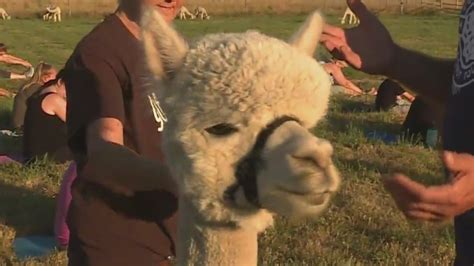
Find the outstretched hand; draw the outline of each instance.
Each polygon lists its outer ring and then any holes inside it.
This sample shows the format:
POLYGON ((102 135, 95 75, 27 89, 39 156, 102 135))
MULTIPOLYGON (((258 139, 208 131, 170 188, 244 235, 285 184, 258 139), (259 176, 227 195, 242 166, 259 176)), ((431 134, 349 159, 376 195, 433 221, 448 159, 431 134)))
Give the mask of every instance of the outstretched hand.
POLYGON ((348 29, 344 29, 334 26, 326 24, 323 29, 323 33, 321 37, 321 41, 326 48, 330 51, 332 55, 339 59, 342 59, 349 63, 354 68, 370 74, 386 74, 396 51, 396 46, 387 30, 374 14, 372 14, 360 0, 347 0, 348 6, 360 20, 360 24, 354 28, 348 29))
POLYGON ((395 174, 384 179, 384 186, 391 194, 398 206, 407 218, 414 220, 437 221, 444 221, 452 218, 474 208, 474 156, 467 154, 461 154, 445 151, 443 154, 443 160, 447 169, 450 174, 450 182, 444 185, 427 187, 412 180, 401 174, 395 174))

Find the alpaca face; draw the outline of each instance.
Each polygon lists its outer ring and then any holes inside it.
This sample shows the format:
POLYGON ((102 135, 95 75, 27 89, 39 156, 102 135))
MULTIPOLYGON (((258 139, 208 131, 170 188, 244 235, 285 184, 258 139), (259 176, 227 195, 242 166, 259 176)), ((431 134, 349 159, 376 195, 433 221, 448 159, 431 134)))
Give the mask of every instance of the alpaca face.
POLYGON ((339 176, 331 161, 332 147, 328 142, 314 136, 310 131, 325 114, 330 91, 330 78, 323 69, 311 56, 315 51, 321 32, 322 20, 319 14, 314 13, 289 43, 251 31, 237 34, 219 34, 206 36, 189 48, 179 35, 155 12, 147 12, 143 21, 143 40, 148 64, 154 76, 154 86, 158 99, 168 118, 163 134, 163 147, 170 168, 179 185, 181 199, 193 205, 197 213, 203 220, 215 222, 237 222, 260 215, 263 209, 294 218, 316 217, 325 208, 331 196, 338 188, 339 176))

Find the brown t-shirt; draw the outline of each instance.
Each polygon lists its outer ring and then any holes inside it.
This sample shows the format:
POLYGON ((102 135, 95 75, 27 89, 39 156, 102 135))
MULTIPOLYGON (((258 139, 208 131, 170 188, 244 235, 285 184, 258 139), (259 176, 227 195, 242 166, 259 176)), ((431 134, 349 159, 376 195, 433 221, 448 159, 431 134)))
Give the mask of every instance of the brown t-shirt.
POLYGON ((99 118, 115 118, 122 121, 125 146, 147 158, 158 160, 163 159, 160 149, 160 135, 146 93, 145 83, 146 71, 139 41, 129 32, 117 16, 112 15, 91 31, 78 45, 65 67, 65 82, 67 90, 67 121, 69 144, 78 165, 78 177, 73 186, 73 201, 68 219, 73 241, 76 235, 79 241, 71 246, 81 251, 71 255, 78 266, 84 261, 83 257, 100 264, 114 264, 111 256, 116 257, 120 265, 151 265, 174 253, 173 241, 176 231, 175 224, 177 205, 176 197, 165 191, 150 191, 138 192, 131 198, 115 194, 107 188, 83 180, 80 176, 88 174, 82 171, 87 162, 86 127, 99 118), (96 254, 97 248, 102 251, 96 254))

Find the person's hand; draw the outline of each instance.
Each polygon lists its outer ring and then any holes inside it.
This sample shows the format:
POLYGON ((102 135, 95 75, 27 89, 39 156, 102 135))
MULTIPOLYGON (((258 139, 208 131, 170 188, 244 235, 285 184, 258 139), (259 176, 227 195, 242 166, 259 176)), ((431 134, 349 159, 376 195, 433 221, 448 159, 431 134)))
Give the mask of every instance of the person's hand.
POLYGON ((362 94, 362 92, 359 92, 348 89, 346 89, 346 93, 352 98, 352 97, 361 96, 362 94))
POLYGON ((408 219, 426 221, 446 221, 471 209, 474 208, 474 156, 467 154, 461 154, 445 151, 442 156, 446 167, 450 174, 450 183, 443 185, 427 187, 412 180, 401 174, 397 174, 384 178, 384 187, 390 192, 398 207, 405 215, 408 219))
POLYGON ((348 29, 344 29, 326 24, 323 29, 323 34, 321 37, 321 42, 335 58, 345 60, 354 68, 370 74, 386 74, 395 54, 397 47, 393 41, 389 33, 385 27, 374 14, 370 13, 364 4, 359 0, 347 0, 348 6, 360 20, 360 24, 354 28, 348 29))
POLYGON ((24 74, 26 78, 32 78, 34 74, 35 70, 34 67, 30 66, 26 72, 24 74))

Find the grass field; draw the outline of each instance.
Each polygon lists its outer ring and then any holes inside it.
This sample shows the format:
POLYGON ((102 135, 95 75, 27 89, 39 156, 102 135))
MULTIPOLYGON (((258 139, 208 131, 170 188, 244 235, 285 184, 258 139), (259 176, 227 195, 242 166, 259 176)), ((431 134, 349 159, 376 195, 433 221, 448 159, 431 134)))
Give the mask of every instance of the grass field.
MULTIPOLYGON (((329 211, 319 221, 297 225, 289 225, 285 219, 279 219, 275 227, 267 232, 260 240, 260 260, 262 265, 430 265, 448 265, 453 257, 453 233, 451 224, 435 225, 410 223, 397 211, 394 204, 384 190, 380 181, 381 174, 397 170, 401 170, 416 179, 431 184, 442 182, 440 162, 435 151, 403 142, 396 145, 386 145, 380 142, 366 140, 363 130, 374 129, 397 132, 403 117, 393 113, 372 113, 366 111, 374 99, 366 96, 358 98, 337 97, 333 99, 327 119, 321 124, 315 133, 330 140, 335 145, 335 161, 343 175, 343 184, 329 211)), ((28 168, 11 165, 0 166, 0 265, 61 265, 67 262, 65 253, 57 253, 47 258, 20 262, 13 255, 11 244, 15 236, 52 233, 55 197, 65 165, 53 165, 47 162, 40 162, 28 168)), ((9 45, 11 52, 36 63, 43 60, 62 67, 77 41, 99 21, 92 19, 77 19, 54 25, 31 20, 16 20, 0 23, 1 41, 9 45)), ((383 17, 384 23, 388 26, 397 42, 435 56, 455 56, 457 40, 457 17, 450 15, 431 16, 383 17)), ((190 39, 206 33, 221 31, 241 31, 252 28, 280 38, 286 38, 304 20, 304 16, 243 17, 218 18, 204 22, 178 22, 177 27, 190 39)), ((380 77, 370 77, 349 70, 347 74, 367 89, 378 84, 380 77)), ((11 106, 11 99, 0 99, 0 127, 6 127, 11 106)), ((0 151, 19 149, 20 142, 0 138, 0 151)), ((14 90, 20 83, 2 82, 0 86, 14 90)), ((329 17, 334 23, 336 18, 329 17)))

